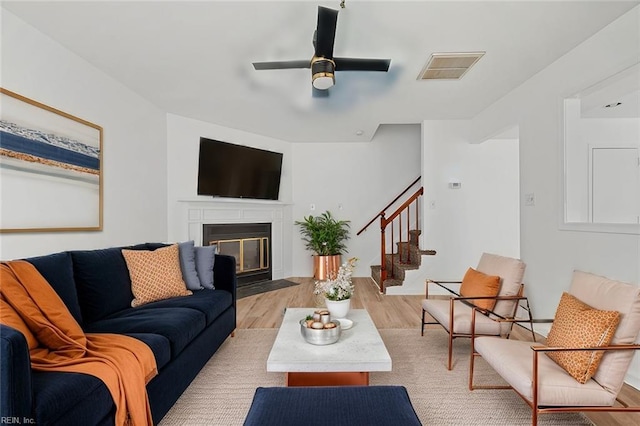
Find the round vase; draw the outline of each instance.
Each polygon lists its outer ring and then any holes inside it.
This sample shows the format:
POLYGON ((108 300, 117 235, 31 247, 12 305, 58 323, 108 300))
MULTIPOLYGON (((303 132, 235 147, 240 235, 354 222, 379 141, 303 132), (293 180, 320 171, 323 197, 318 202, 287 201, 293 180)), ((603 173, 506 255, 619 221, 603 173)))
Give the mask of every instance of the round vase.
POLYGON ((326 298, 325 302, 327 309, 330 313, 332 319, 346 318, 347 315, 350 309, 350 299, 343 300, 339 301, 333 301, 326 298))

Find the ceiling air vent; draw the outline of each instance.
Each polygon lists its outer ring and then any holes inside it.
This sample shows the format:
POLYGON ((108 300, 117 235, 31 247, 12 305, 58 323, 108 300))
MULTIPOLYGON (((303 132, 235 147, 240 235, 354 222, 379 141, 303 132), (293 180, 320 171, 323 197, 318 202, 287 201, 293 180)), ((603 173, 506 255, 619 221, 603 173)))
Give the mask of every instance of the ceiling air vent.
POLYGON ((427 63, 419 75, 417 80, 431 80, 454 79, 461 79, 466 73, 486 52, 469 52, 467 53, 436 53, 432 54, 427 63))

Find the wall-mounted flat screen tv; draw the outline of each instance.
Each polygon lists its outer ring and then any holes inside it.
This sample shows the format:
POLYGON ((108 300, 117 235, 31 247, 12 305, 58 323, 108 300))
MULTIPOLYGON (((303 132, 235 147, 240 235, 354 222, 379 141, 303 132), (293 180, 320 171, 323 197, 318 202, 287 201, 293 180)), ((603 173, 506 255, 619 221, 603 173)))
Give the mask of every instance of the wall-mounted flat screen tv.
POLYGON ((281 175, 283 153, 274 152, 201 137, 200 141, 197 194, 218 197, 278 200, 281 175))

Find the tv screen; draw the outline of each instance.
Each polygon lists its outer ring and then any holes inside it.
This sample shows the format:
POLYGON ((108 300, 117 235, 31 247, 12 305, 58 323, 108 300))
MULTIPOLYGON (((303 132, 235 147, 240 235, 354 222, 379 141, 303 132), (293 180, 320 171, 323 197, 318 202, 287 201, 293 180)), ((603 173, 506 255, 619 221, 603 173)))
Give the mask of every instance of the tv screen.
POLYGON ((221 197, 277 200, 279 196, 280 179, 283 154, 200 137, 197 195, 221 197))

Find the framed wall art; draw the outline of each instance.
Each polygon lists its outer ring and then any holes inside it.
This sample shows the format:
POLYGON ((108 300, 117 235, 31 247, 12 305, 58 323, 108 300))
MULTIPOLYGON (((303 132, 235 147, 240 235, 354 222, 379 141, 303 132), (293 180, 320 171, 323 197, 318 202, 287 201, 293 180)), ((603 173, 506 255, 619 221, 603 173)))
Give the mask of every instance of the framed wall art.
POLYGON ((103 177, 102 146, 103 130, 100 126, 25 97, 0 87, 0 232, 32 232, 101 231, 103 224, 103 177))

